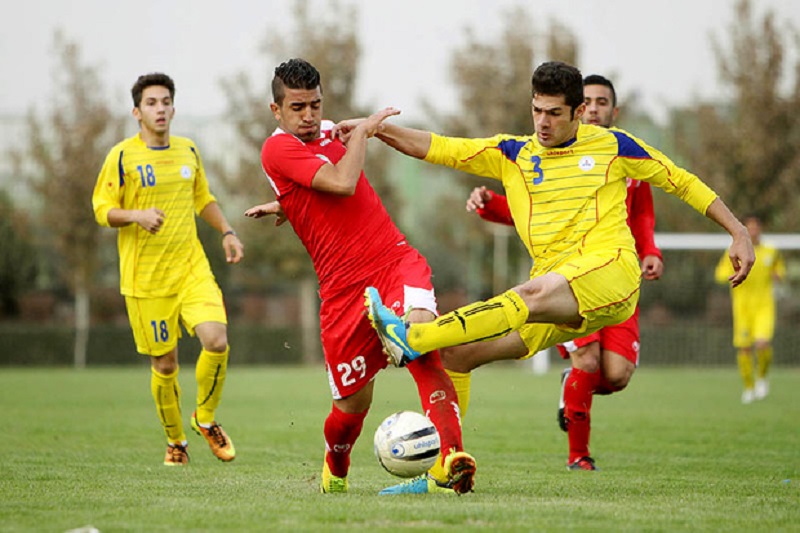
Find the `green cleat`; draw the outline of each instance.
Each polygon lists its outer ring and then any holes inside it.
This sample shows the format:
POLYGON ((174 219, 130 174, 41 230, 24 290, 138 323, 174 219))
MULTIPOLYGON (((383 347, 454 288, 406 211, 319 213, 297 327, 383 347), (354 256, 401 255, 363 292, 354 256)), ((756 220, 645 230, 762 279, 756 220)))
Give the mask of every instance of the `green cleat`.
POLYGON ((325 459, 322 474, 322 479, 320 487, 321 493, 347 493, 349 489, 349 484, 346 476, 344 477, 338 477, 332 474, 325 459))

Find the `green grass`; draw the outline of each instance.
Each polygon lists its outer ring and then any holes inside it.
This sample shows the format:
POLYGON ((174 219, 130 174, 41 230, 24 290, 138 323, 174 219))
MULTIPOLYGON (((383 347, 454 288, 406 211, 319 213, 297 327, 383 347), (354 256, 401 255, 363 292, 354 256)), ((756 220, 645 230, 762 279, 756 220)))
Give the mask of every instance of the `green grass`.
MULTIPOLYGON (((378 466, 371 449, 372 432, 383 417, 399 409, 419 409, 412 381, 406 371, 391 369, 379 375, 374 404, 353 454, 350 495, 322 495, 317 492, 323 451, 322 425, 330 404, 326 375, 319 368, 231 367, 219 418, 235 441, 238 459, 229 465, 215 460, 197 435, 189 434, 192 463, 186 468, 161 467, 165 443, 150 399, 148 370, 144 367, 91 369, 82 372, 62 369, 0 369, 0 403, 6 427, 0 445, 0 531, 62 531, 91 524, 102 531, 268 531, 380 529, 530 531, 584 530, 589 531, 800 531, 800 369, 774 368, 771 395, 765 400, 745 407, 739 403, 739 378, 734 369, 639 369, 628 390, 615 396, 594 398, 592 452, 602 470, 595 473, 565 471, 566 437, 556 426, 555 411, 559 381, 556 369, 544 376, 533 376, 524 365, 491 366, 475 373, 471 407, 464 426, 464 442, 479 462, 476 493, 463 496, 379 497, 376 492, 396 481, 378 466)), ((189 416, 194 392, 191 366, 182 369, 184 415, 189 416)))

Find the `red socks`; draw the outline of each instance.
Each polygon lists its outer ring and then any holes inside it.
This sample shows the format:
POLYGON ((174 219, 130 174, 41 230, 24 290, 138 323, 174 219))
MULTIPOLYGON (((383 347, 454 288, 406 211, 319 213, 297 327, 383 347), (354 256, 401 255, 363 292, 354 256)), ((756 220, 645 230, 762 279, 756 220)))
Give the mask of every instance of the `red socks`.
POLYGON ((452 449, 463 452, 460 423, 460 415, 457 396, 451 380, 443 368, 438 351, 433 351, 409 363, 407 367, 416 382, 424 413, 432 422, 438 430, 441 442, 442 458, 452 449))
POLYGON ((359 413, 345 413, 333 405, 331 411, 324 423, 324 433, 326 449, 326 460, 332 474, 338 477, 346 477, 349 471, 351 450, 362 430, 364 420, 369 410, 359 413))
POLYGON ((569 459, 568 464, 576 460, 590 455, 589 450, 590 424, 590 413, 594 391, 601 382, 602 376, 600 372, 588 373, 573 367, 565 385, 564 395, 565 405, 565 416, 568 422, 569 459))

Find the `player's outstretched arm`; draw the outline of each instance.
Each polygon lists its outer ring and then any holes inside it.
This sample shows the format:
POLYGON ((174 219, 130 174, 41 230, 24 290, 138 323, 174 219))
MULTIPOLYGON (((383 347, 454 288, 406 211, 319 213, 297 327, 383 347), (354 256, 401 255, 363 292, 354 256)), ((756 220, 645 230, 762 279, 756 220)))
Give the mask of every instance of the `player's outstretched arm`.
POLYGON ((278 201, 273 201, 267 203, 254 206, 248 209, 244 213, 244 215, 251 218, 258 219, 266 216, 273 215, 276 217, 275 226, 281 226, 287 219, 283 210, 278 201))
POLYGON ((200 213, 200 217, 223 235, 222 240, 222 245, 225 252, 227 262, 235 264, 240 262, 244 257, 244 246, 225 217, 217 202, 211 202, 205 206, 200 213))
POLYGON ((746 228, 732 213, 720 198, 716 198, 707 209, 706 216, 724 228, 731 236, 733 240, 728 252, 729 257, 735 273, 728 278, 733 288, 740 285, 747 277, 756 259, 751 239, 746 228))

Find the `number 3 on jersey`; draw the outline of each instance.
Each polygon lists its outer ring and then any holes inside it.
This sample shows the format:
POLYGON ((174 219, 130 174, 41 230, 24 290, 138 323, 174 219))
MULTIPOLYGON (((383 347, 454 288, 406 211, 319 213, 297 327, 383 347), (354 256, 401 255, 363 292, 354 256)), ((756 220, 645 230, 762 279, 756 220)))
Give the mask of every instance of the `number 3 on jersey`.
POLYGON ((533 170, 534 176, 532 182, 533 185, 538 185, 542 183, 544 178, 543 174, 543 170, 541 168, 541 158, 538 156, 531 156, 531 162, 533 165, 533 170))

